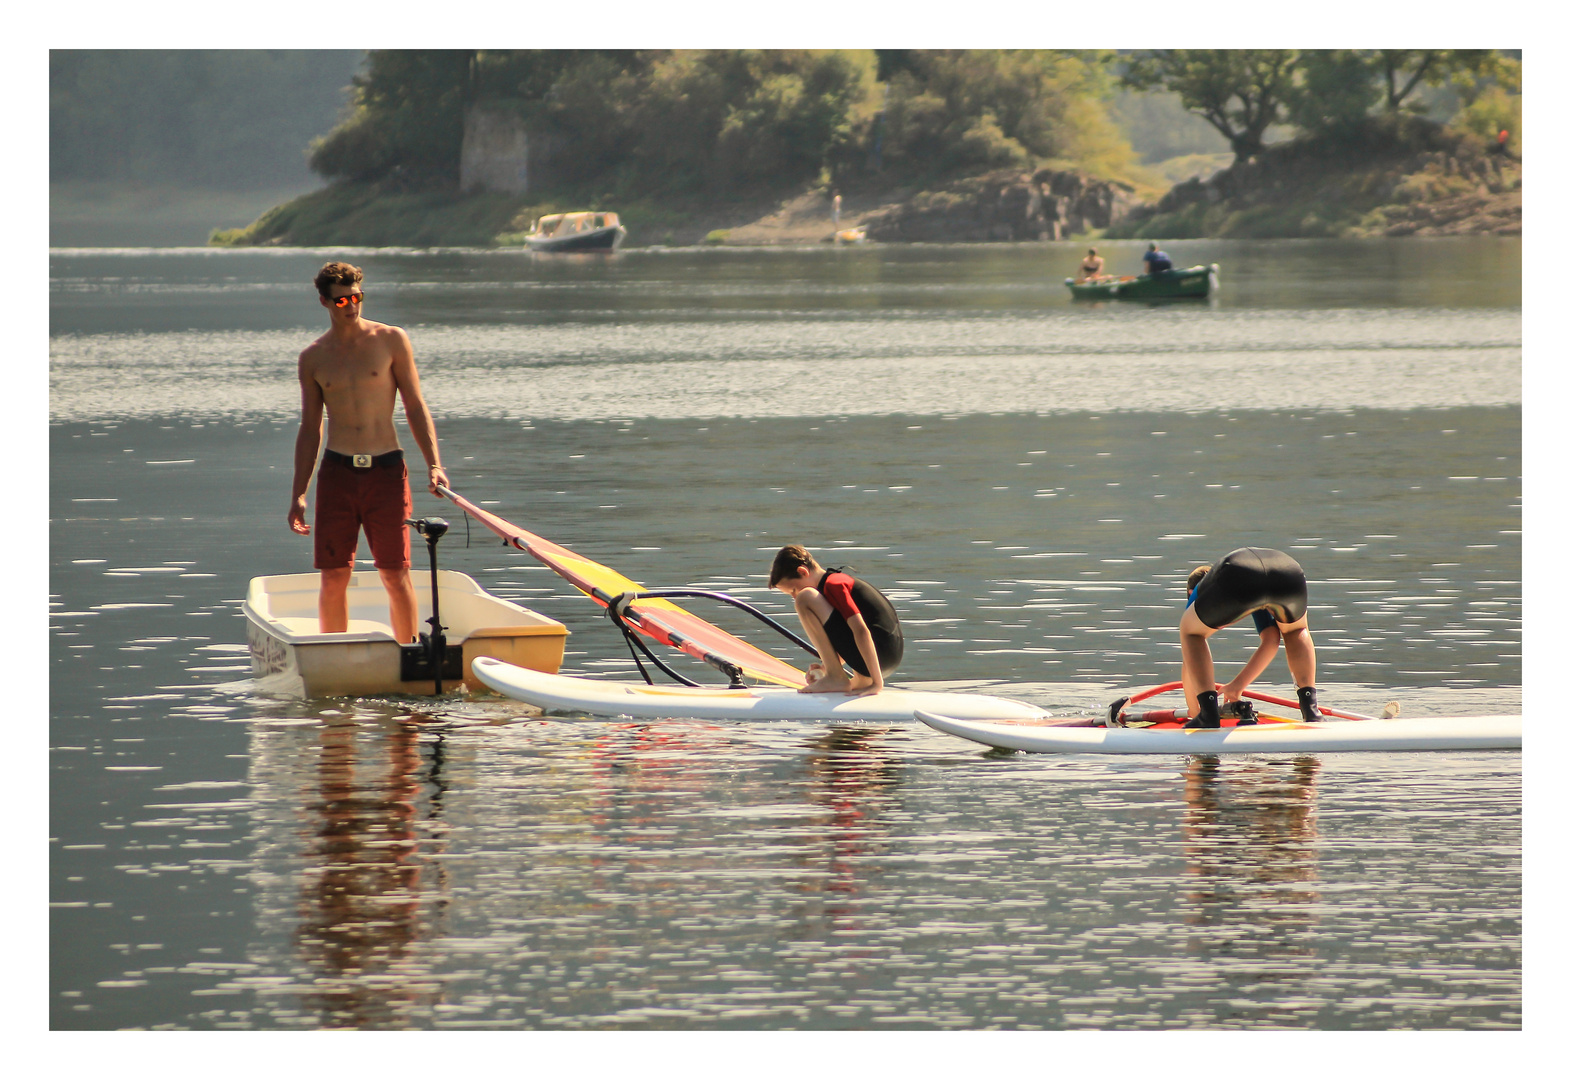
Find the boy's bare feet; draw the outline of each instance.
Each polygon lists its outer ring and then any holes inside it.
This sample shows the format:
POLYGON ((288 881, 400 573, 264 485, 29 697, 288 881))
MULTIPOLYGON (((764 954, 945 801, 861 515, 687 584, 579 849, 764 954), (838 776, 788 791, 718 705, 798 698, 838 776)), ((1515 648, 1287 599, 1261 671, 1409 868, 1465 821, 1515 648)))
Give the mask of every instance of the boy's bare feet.
POLYGON ((798 692, 805 693, 829 693, 834 692, 849 693, 851 689, 851 681, 843 675, 832 675, 826 674, 812 681, 807 686, 800 688, 798 692))

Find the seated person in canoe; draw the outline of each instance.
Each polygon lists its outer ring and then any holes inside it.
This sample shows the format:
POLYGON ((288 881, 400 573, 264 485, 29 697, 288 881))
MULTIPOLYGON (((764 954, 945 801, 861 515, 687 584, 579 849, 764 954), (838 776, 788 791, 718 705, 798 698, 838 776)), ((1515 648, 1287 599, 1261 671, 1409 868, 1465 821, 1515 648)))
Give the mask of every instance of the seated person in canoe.
POLYGON ((800 544, 781 547, 772 564, 768 585, 790 595, 807 636, 817 650, 823 665, 821 675, 809 669, 809 683, 801 692, 841 692, 851 694, 874 694, 883 689, 885 675, 895 669, 903 658, 903 637, 898 617, 887 597, 875 587, 839 569, 826 569, 800 544), (848 677, 843 666, 853 669, 848 677))
POLYGON ((1147 251, 1143 256, 1147 274, 1154 274, 1173 270, 1173 264, 1169 256, 1159 248, 1155 242, 1150 242, 1147 251))
POLYGON ((412 513, 408 473, 394 425, 395 399, 401 399, 410 430, 428 465, 428 486, 432 493, 449 481, 440 463, 435 426, 423 397, 409 337, 403 329, 362 318, 362 270, 344 262, 323 265, 314 282, 330 321, 329 330, 300 353, 297 372, 301 391, 301 422, 295 445, 293 485, 287 523, 296 534, 313 535, 313 527, 306 523, 306 491, 316 470, 314 565, 321 573, 319 624, 323 634, 348 630, 347 588, 352 578, 359 533, 363 530, 389 601, 390 623, 399 642, 416 640, 417 603, 410 575, 410 541, 405 521, 412 513), (326 443, 318 470, 317 458, 325 427, 326 443))
POLYGON ((1097 251, 1094 247, 1089 249, 1088 254, 1079 266, 1076 279, 1077 284, 1093 280, 1102 276, 1105 263, 1104 259, 1098 255, 1097 251))
POLYGON ((1188 576, 1188 603, 1179 624, 1184 688, 1190 718, 1185 727, 1212 728, 1220 727, 1220 710, 1209 636, 1251 613, 1262 642, 1241 671, 1221 689, 1226 702, 1239 701, 1244 691, 1272 660, 1280 643, 1285 645, 1289 670, 1295 682, 1301 713, 1306 722, 1323 720, 1316 698, 1314 645, 1308 629, 1307 581, 1302 567, 1287 554, 1273 549, 1248 547, 1231 551, 1214 566, 1199 566, 1188 576))

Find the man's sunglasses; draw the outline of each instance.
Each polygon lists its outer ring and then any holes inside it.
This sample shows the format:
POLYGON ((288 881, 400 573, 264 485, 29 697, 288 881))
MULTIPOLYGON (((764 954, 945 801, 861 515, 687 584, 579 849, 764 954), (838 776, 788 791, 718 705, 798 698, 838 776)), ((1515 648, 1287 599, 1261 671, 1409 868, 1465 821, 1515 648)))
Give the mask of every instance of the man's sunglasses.
POLYGON ((363 300, 363 294, 357 293, 330 299, 330 303, 336 308, 343 309, 352 304, 359 306, 363 300))

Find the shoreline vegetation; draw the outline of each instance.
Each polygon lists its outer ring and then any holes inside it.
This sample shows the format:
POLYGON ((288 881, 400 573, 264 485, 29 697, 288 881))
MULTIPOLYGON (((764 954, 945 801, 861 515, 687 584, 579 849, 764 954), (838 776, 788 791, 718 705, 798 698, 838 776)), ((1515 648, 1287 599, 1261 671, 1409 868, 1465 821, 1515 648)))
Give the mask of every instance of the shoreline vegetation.
MULTIPOLYGON (((569 211, 615 211, 630 231, 625 246, 819 243, 856 228, 874 242, 968 242, 1127 238, 1296 238, 1521 233, 1521 54, 1496 50, 374 50, 363 54, 338 123, 319 138, 293 141, 324 186, 272 206, 246 226, 211 230, 211 246, 518 246, 538 216, 569 211)), ((52 67, 52 125, 66 142, 55 156, 71 169, 101 168, 91 146, 123 127, 121 155, 149 169, 136 117, 112 126, 96 84, 139 60, 71 56, 52 67)), ((258 72, 291 70, 287 58, 253 62, 258 72)))

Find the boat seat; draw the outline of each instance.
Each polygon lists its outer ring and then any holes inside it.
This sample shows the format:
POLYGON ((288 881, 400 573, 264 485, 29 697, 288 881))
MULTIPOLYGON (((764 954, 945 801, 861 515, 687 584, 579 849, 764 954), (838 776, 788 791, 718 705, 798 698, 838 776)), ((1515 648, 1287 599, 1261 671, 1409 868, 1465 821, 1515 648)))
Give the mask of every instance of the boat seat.
MULTIPOLYGON (((316 635, 322 633, 318 618, 313 617, 279 617, 274 620, 281 624, 293 635, 316 635)), ((392 628, 390 624, 382 621, 362 619, 349 619, 346 633, 353 634, 361 634, 382 633, 392 637, 392 628)))

